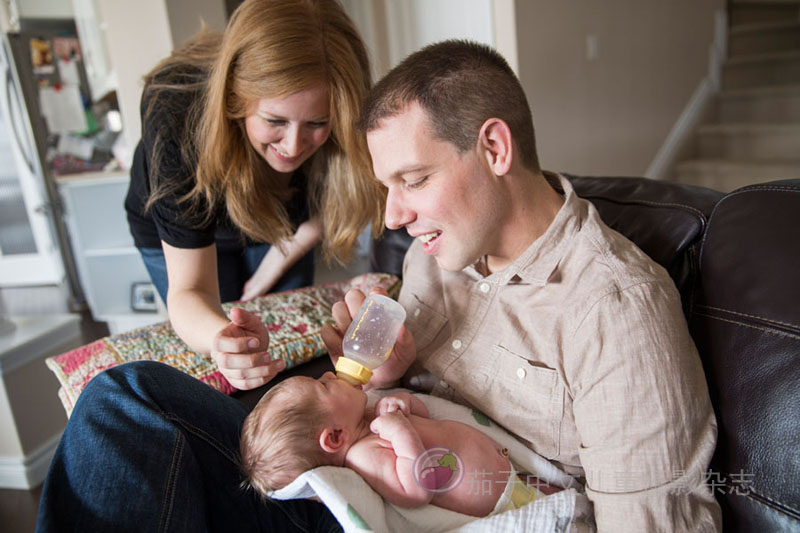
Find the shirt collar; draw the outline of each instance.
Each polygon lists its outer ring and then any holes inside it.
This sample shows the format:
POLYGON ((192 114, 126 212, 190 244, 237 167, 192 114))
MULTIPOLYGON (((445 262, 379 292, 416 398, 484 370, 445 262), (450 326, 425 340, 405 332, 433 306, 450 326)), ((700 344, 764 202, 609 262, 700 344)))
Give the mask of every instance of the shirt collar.
MULTIPOLYGON (((546 231, 527 248, 511 265, 485 278, 501 285, 507 284, 516 278, 523 282, 545 286, 571 244, 571 239, 580 228, 587 214, 587 206, 575 193, 571 184, 565 177, 545 170, 544 175, 553 188, 564 196, 564 203, 546 231)), ((480 262, 465 269, 472 275, 480 277, 482 258, 480 262)))

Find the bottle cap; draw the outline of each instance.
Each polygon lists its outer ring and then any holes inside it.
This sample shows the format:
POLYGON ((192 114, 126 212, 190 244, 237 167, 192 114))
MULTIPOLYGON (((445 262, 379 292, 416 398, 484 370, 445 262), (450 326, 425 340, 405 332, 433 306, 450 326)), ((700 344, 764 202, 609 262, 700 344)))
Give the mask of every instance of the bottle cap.
POLYGON ((368 382, 372 375, 372 370, 354 360, 344 356, 340 356, 337 361, 335 368, 337 376, 349 382, 354 385, 362 385, 368 382))

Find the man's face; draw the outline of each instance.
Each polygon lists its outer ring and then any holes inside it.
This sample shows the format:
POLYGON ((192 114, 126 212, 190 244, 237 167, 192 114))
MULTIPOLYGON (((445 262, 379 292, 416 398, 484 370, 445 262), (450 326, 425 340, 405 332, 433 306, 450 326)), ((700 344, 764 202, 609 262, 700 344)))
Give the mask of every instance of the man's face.
POLYGON ((492 253, 496 234, 500 229, 501 207, 498 202, 493 174, 477 149, 459 154, 454 145, 436 138, 425 113, 418 104, 413 103, 400 114, 381 120, 378 128, 368 132, 367 139, 376 178, 388 188, 385 223, 390 230, 405 227, 410 236, 421 239, 425 253, 434 257, 441 269, 457 271, 492 253))

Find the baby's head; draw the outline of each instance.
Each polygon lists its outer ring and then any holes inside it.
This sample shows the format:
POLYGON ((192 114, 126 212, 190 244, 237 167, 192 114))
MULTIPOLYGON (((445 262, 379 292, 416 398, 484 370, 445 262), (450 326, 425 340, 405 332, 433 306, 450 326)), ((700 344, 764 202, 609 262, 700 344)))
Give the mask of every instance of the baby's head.
POLYGON ((366 399, 364 392, 335 377, 329 371, 318 380, 300 376, 288 378, 268 391, 245 420, 241 435, 241 467, 247 483, 263 496, 274 490, 283 488, 304 472, 320 465, 343 464, 344 454, 357 437, 358 426, 364 418, 366 399))

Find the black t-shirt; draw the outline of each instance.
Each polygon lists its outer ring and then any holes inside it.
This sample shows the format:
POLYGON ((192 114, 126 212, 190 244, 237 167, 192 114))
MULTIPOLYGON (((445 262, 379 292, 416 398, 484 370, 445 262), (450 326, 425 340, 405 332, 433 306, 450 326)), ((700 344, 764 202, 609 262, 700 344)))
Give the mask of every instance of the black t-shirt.
MULTIPOLYGON (((216 206, 211 220, 203 224, 187 215, 188 203, 178 202, 179 198, 191 190, 195 182, 195 167, 191 164, 187 164, 181 153, 181 141, 187 122, 186 118, 194 99, 200 97, 199 91, 195 92, 162 91, 157 104, 146 119, 144 115, 150 96, 146 88, 141 101, 142 123, 142 138, 136 148, 131 169, 131 178, 125 205, 130 230, 136 247, 160 248, 162 240, 177 248, 203 248, 215 242, 219 251, 235 251, 256 243, 244 235, 231 221, 223 202, 216 206), (144 207, 151 193, 149 169, 154 143, 159 132, 161 136, 161 179, 175 180, 181 185, 155 202, 145 215, 144 207)), ((308 218, 307 200, 307 179, 301 168, 294 173, 289 184, 294 193, 285 206, 291 223, 296 227, 308 218)), ((199 75, 196 71, 187 73, 187 81, 199 75)))

